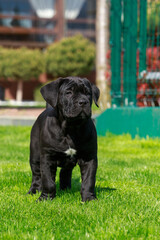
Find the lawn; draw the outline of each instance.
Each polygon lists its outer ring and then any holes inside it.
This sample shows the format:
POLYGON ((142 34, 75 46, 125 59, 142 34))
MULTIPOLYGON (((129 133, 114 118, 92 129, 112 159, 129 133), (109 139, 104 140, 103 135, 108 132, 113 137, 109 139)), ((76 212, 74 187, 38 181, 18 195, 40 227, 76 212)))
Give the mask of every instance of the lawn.
POLYGON ((57 171, 57 197, 52 201, 48 201, 36 203, 39 194, 34 196, 26 195, 31 183, 31 173, 28 160, 29 152, 29 143, 30 127, 0 127, 0 239, 18 239, 49 240, 53 239, 60 240, 82 240, 89 239, 94 240, 125 239, 160 239, 160 139, 141 139, 137 138, 133 140, 129 135, 119 136, 110 135, 98 138, 99 146, 99 162, 96 185, 97 201, 92 201, 81 205, 80 190, 80 174, 78 165, 73 172, 72 190, 65 192, 59 191, 59 180, 57 171))

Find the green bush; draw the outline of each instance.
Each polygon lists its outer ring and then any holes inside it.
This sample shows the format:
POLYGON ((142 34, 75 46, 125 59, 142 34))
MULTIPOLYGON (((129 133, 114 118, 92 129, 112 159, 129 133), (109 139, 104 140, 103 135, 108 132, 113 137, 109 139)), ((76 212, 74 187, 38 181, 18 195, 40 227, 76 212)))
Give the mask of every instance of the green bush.
POLYGON ((61 76, 63 77, 71 75, 74 76, 81 76, 85 75, 90 72, 94 65, 95 57, 95 45, 87 39, 80 35, 75 35, 77 36, 62 39, 60 42, 54 43, 47 48, 44 55, 40 50, 33 50, 25 48, 13 49, 8 49, 0 47, 0 78, 26 81, 34 78, 38 78, 40 74, 45 72, 52 75, 53 77, 57 77, 61 76))
POLYGON ((40 90, 42 86, 41 84, 39 87, 38 85, 38 87, 34 89, 34 101, 42 102, 45 101, 40 92, 40 90))
POLYGON ((50 74, 55 77, 60 77, 70 76, 68 75, 76 76, 80 75, 81 76, 90 72, 92 69, 94 65, 95 57, 95 45, 87 39, 80 35, 76 35, 76 36, 65 38, 60 41, 61 42, 54 43, 48 47, 45 54, 46 58, 46 70, 48 74, 50 74))
POLYGON ((40 84, 39 86, 34 89, 34 101, 42 102, 46 102, 45 101, 41 94, 40 89, 45 85, 51 82, 52 81, 54 80, 52 79, 53 80, 49 80, 45 83, 44 84, 40 84))
POLYGON ((11 78, 13 80, 22 80, 26 81, 31 79, 34 78, 38 78, 41 73, 45 72, 45 63, 44 58, 40 50, 33 50, 25 48, 14 49, 10 49, 0 48, 0 77, 3 78, 7 79, 11 78))

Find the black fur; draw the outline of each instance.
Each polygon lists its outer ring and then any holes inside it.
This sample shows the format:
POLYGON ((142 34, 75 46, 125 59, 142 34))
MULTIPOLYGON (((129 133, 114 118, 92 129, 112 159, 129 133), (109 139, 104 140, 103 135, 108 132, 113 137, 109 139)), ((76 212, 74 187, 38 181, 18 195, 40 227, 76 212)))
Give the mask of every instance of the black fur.
POLYGON ((96 86, 91 84, 86 78, 68 77, 66 78, 61 78, 48 84, 41 88, 42 95, 46 101, 51 107, 47 108, 37 119, 31 131, 30 156, 30 164, 32 172, 32 183, 29 192, 33 194, 37 191, 42 191, 39 200, 47 199, 48 198, 53 199, 56 194, 55 176, 57 167, 61 167, 60 176, 60 188, 63 190, 71 187, 71 181, 72 171, 75 165, 78 163, 80 167, 82 180, 81 191, 82 201, 92 200, 96 198, 95 193, 95 187, 97 164, 97 136, 95 127, 91 119, 91 111, 92 99, 94 100, 96 105, 98 106, 97 102, 99 97, 99 90, 96 86), (67 155, 66 150, 72 149, 71 155, 67 155))

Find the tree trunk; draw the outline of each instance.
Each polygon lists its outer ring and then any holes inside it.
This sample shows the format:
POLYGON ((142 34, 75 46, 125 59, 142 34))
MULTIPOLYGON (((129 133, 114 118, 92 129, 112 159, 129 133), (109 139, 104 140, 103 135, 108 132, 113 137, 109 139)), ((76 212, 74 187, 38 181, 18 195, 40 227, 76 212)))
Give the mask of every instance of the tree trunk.
POLYGON ((99 88, 101 93, 99 103, 100 101, 100 106, 102 110, 107 109, 105 108, 110 107, 110 90, 107 81, 106 72, 107 74, 107 52, 109 49, 109 17, 108 13, 109 5, 106 0, 97 0, 96 5, 97 3, 96 22, 96 81, 97 85, 99 88))
POLYGON ((18 81, 17 86, 16 99, 16 101, 21 102, 23 99, 23 82, 22 81, 18 81))

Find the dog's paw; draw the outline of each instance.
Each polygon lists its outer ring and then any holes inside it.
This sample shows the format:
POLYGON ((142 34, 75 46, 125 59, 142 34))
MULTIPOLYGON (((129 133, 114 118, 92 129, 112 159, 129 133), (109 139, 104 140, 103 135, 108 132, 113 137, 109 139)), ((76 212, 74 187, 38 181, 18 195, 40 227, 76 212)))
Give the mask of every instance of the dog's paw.
POLYGON ((28 194, 32 194, 30 195, 36 194, 36 193, 41 191, 41 187, 37 188, 35 188, 31 187, 27 193, 28 194))
POLYGON ((44 201, 50 199, 48 200, 53 200, 55 197, 55 195, 51 194, 42 193, 38 199, 37 198, 37 202, 44 201))
POLYGON ((36 194, 36 189, 34 189, 30 188, 28 192, 26 193, 28 194, 32 194, 30 195, 36 194))
POLYGON ((87 202, 94 200, 97 200, 97 198, 93 195, 86 196, 88 195, 82 197, 82 203, 87 202))

